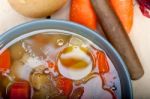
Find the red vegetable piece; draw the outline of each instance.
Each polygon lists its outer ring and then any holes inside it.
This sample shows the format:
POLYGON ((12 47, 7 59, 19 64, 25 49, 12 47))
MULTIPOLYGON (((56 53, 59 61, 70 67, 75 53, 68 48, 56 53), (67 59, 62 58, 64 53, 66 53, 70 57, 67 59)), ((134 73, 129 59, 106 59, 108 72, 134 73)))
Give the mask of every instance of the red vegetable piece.
POLYGON ((137 0, 140 6, 141 11, 143 15, 149 18, 150 18, 150 0, 137 0))
POLYGON ((11 63, 10 54, 9 50, 5 50, 0 56, 0 72, 2 72, 8 69, 9 69, 11 63))
POLYGON ((59 77, 58 79, 58 83, 57 84, 59 89, 63 91, 64 95, 69 96, 73 88, 73 85, 72 80, 62 77, 59 77))
POLYGON ((30 91, 30 86, 28 82, 26 81, 18 81, 20 82, 16 82, 11 86, 10 91, 9 99, 30 99, 30 93, 31 89, 30 91))
POLYGON ((97 54, 97 64, 99 69, 99 73, 105 73, 109 72, 109 65, 107 59, 107 58, 104 52, 100 51, 98 51, 97 54))

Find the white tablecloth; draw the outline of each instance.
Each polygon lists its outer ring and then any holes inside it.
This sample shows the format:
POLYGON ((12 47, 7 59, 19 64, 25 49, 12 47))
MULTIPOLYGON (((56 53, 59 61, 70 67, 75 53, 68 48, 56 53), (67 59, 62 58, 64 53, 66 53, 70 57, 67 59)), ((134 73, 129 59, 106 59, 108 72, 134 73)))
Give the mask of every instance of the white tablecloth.
MULTIPOLYGON (((143 65, 145 72, 144 76, 139 80, 137 81, 132 81, 133 85, 134 97, 136 99, 150 99, 150 19, 147 18, 142 15, 137 4, 135 4, 134 15, 134 21, 133 28, 129 36, 130 36, 131 39, 141 61, 143 65)), ((29 21, 33 20, 37 20, 38 19, 33 19, 25 17, 15 12, 9 5, 7 0, 0 0, 0 34, 1 34, 13 27, 19 24, 29 21)), ((62 9, 56 13, 51 17, 54 19, 68 19, 69 7, 69 0, 68 0, 68 4, 62 9)))

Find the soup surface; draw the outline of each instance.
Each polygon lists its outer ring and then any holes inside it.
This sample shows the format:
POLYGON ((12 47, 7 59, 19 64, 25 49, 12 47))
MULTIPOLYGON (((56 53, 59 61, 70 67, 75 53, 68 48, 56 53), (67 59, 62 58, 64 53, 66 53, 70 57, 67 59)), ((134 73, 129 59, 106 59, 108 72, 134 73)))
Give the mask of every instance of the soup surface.
POLYGON ((0 56, 0 99, 60 99, 121 99, 121 89, 119 77, 115 68, 111 61, 103 50, 85 38, 75 34, 58 32, 46 32, 44 33, 40 33, 23 39, 15 42, 4 51, 0 56))

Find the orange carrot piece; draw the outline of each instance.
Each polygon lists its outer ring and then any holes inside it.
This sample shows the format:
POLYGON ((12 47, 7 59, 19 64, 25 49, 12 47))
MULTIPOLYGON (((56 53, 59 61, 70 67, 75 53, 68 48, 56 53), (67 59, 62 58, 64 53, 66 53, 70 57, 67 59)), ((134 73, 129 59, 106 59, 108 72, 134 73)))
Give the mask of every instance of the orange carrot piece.
POLYGON ((122 23, 122 24, 124 27, 127 33, 129 33, 132 27, 133 21, 133 0, 110 0, 110 2, 114 10, 122 23))
POLYGON ((96 23, 97 25, 96 20, 96 15, 94 11, 90 2, 90 0, 73 0, 71 1, 70 16, 70 20, 86 26, 89 28, 94 29, 92 30, 96 30, 96 23))
POLYGON ((0 72, 4 71, 8 69, 9 69, 11 62, 10 55, 10 51, 9 50, 5 50, 0 56, 0 72))
POLYGON ((73 88, 73 85, 72 80, 62 77, 59 77, 58 79, 58 83, 57 84, 59 89, 63 91, 64 95, 69 96, 73 88))
POLYGON ((109 72, 109 65, 107 59, 107 58, 104 52, 98 51, 97 54, 97 64, 99 69, 99 73, 105 73, 109 72))

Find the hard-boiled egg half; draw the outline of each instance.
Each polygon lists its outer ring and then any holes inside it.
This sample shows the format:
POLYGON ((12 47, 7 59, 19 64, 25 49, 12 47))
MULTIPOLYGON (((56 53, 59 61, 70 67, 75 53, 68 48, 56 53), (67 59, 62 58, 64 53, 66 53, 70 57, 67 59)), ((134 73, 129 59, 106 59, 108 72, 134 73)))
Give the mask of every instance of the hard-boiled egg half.
POLYGON ((67 78, 74 80, 79 80, 87 76, 92 70, 92 59, 90 55, 89 54, 86 49, 79 46, 74 46, 72 45, 68 47, 63 50, 60 54, 58 60, 58 69, 61 74, 62 75, 67 78))

